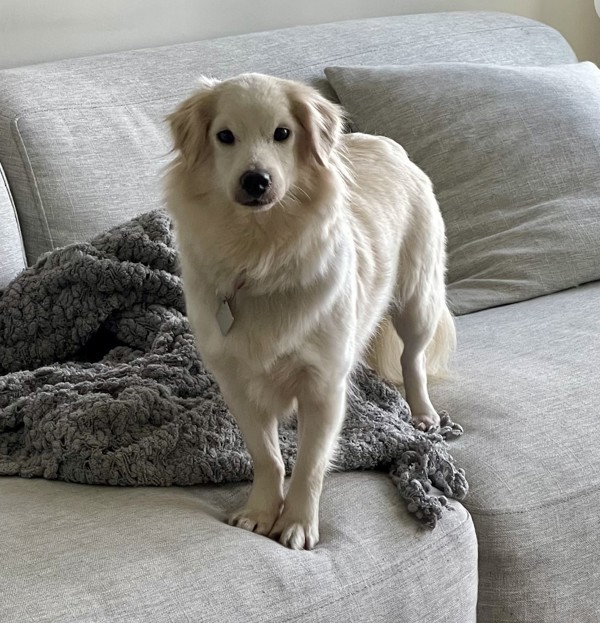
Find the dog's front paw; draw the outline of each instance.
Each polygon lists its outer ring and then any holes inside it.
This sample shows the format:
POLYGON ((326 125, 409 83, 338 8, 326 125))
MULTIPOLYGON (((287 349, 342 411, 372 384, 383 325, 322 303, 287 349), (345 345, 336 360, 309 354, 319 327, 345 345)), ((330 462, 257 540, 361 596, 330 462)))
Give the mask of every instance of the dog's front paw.
POLYGON ((427 431, 433 428, 438 428, 440 425, 440 417, 437 412, 434 411, 429 413, 412 414, 412 418, 414 422, 416 428, 422 431, 427 431))
POLYGON ((314 548, 319 540, 319 530, 317 517, 311 519, 304 517, 293 517, 288 514, 284 510, 281 516, 276 522, 269 535, 273 539, 277 540, 283 545, 291 549, 301 550, 302 549, 310 550, 314 548))
POLYGON ((230 516, 228 520, 229 525, 235 526, 262 535, 267 536, 271 531, 279 514, 279 508, 274 508, 269 510, 261 509, 257 509, 246 506, 230 516))

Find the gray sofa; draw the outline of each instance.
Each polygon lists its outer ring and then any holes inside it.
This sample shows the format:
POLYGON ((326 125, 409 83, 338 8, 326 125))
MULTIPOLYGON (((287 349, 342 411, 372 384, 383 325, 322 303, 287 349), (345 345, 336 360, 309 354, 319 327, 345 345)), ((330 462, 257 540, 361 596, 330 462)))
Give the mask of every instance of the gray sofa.
MULTIPOLYGON (((291 552, 270 540, 226 525, 223 518, 244 500, 248 485, 125 489, 12 478, 0 479, 0 622, 209 621, 221 622, 364 621, 518 623, 599 623, 600 614, 600 446, 595 437, 599 421, 600 283, 580 286, 576 275, 571 283, 500 306, 505 300, 464 308, 477 281, 450 280, 450 299, 459 315, 455 377, 433 388, 434 403, 448 410, 465 429, 463 437, 452 442, 452 454, 467 473, 472 490, 463 505, 455 502, 434 531, 423 530, 410 516, 386 474, 366 472, 331 474, 323 494, 320 545, 312 552, 291 552)), ((4 171, 0 184, 0 288, 42 252, 89 237, 136 214, 161 206, 160 174, 170 155, 164 117, 192 88, 200 73, 224 77, 245 71, 258 71, 307 81, 336 97, 324 74, 325 67, 463 63, 544 67, 577 62, 571 48, 557 32, 536 22, 509 15, 477 12, 404 16, 307 27, 65 61, 0 72, 0 162, 4 171)))

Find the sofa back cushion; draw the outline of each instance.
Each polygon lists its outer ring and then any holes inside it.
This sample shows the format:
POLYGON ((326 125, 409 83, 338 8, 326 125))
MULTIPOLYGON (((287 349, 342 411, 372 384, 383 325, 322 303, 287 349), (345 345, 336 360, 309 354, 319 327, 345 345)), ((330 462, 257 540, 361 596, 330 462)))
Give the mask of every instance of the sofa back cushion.
POLYGON ((600 71, 592 62, 548 67, 509 67, 475 64, 445 63, 373 68, 328 68, 326 73, 348 113, 354 130, 388 136, 403 145, 413 160, 431 176, 447 228, 449 259, 449 294, 453 311, 462 313, 523 300, 600 279, 600 71))
POLYGON ((195 88, 197 77, 202 74, 226 77, 249 70, 302 80, 318 85, 331 96, 322 68, 335 63, 370 65, 448 61, 493 62, 503 64, 544 64, 574 61, 573 51, 557 32, 534 21, 511 15, 473 12, 392 17, 295 28, 179 45, 71 60, 23 68, 0 71, 0 161, 4 165, 16 203, 29 261, 51 248, 86 239, 112 225, 162 205, 161 174, 170 157, 170 143, 164 117, 195 88))

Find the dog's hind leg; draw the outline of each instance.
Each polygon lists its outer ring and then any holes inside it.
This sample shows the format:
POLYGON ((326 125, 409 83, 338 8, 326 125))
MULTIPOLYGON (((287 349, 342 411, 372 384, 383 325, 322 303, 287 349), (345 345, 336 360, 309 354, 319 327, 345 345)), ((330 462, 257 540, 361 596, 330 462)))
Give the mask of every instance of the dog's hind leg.
POLYGON ((418 290, 403 306, 392 311, 392 320, 395 328, 404 345, 401 360, 402 372, 406 397, 413 418, 418 428, 426 430, 430 427, 439 425, 440 419, 429 398, 427 369, 432 367, 437 370, 443 368, 453 349, 454 341, 454 325, 443 297, 433 303, 431 296, 423 296, 418 290), (426 359, 426 350, 432 361, 430 367, 426 359))

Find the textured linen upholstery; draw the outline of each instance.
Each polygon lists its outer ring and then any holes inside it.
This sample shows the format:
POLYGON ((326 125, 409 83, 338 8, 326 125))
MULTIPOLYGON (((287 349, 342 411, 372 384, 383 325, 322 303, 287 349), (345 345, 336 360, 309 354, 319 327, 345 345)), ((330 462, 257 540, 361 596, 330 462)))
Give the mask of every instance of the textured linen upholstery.
POLYGON ((432 179, 447 228, 449 259, 448 281, 451 306, 457 314, 533 298, 600 278, 600 71, 592 62, 546 67, 507 67, 491 65, 442 63, 372 68, 330 68, 325 72, 350 115, 354 130, 388 136, 403 145, 413 160, 427 172, 432 179))
POLYGON ((422 62, 459 61, 506 64, 541 64, 572 62, 576 57, 559 33, 532 20, 501 14, 470 12, 391 17, 294 28, 202 42, 72 60, 0 72, 0 160, 4 164, 18 210, 29 262, 50 248, 85 239, 136 214, 157 208, 161 203, 160 175, 169 158, 170 143, 163 117, 193 90, 200 73, 226 77, 246 71, 264 72, 326 85, 322 68, 334 64, 374 65, 422 62))
POLYGON ((25 267, 25 255, 21 239, 19 227, 16 213, 10 192, 3 169, 0 164, 0 290, 17 274, 25 267))
POLYGON ((524 302, 466 315, 458 319, 458 350, 456 360, 456 379, 433 388, 433 403, 445 408, 464 426, 465 435, 452 444, 453 457, 464 466, 471 488, 465 505, 472 514, 478 536, 480 575, 478 623, 522 622, 533 623, 597 623, 600 619, 600 446, 598 442, 600 387, 598 380, 600 345, 600 281, 581 287, 524 302))
POLYGON ((331 474, 326 483, 322 505, 321 544, 314 551, 291 551, 266 538, 226 525, 225 514, 244 502, 248 486, 129 489, 85 486, 37 480, 0 479, 0 493, 3 509, 2 530, 11 537, 0 540, 0 557, 4 569, 11 569, 0 584, 1 620, 9 622, 47 621, 113 623, 160 623, 179 621, 234 623, 249 622, 274 623, 295 622, 434 621, 438 623, 475 623, 477 591, 477 546, 471 519, 463 507, 454 503, 455 512, 446 513, 434 532, 424 530, 409 518, 394 486, 380 473, 331 474))

